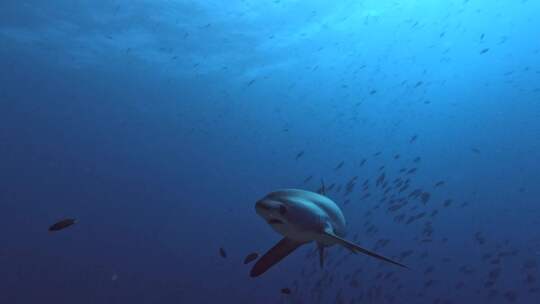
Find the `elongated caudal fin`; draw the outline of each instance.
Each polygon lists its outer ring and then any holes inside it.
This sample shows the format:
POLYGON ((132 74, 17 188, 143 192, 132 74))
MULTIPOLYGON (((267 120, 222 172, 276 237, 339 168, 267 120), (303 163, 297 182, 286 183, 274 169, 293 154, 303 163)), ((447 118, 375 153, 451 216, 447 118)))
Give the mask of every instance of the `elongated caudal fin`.
POLYGON ((398 266, 403 267, 408 269, 408 267, 402 264, 385 257, 363 248, 353 243, 335 235, 335 234, 328 232, 324 233, 330 237, 337 241, 340 244, 348 249, 355 254, 360 253, 373 257, 398 266))
POLYGON ((251 270, 250 275, 252 277, 257 277, 265 272, 295 250, 304 243, 295 241, 287 238, 284 238, 279 242, 261 257, 255 264, 251 270))

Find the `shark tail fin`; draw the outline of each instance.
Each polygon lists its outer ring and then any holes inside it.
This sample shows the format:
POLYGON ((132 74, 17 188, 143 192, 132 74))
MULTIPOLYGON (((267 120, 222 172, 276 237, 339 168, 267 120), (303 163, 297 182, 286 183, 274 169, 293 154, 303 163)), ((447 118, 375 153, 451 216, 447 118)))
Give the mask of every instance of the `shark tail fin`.
POLYGON ((408 267, 400 263, 380 255, 374 252, 368 250, 361 247, 330 232, 325 232, 326 235, 331 238, 339 244, 350 250, 352 252, 356 254, 361 253, 375 258, 395 265, 409 269, 408 268, 408 267))

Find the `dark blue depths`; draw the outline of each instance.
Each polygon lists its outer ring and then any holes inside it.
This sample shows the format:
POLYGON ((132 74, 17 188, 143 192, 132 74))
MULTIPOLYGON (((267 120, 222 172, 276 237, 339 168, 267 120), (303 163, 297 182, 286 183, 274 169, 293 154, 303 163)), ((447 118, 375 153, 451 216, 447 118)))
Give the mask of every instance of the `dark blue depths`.
POLYGON ((439 1, 254 1, 120 1, 23 1, 3 0, 0 7, 0 303, 516 303, 540 303, 540 162, 540 5, 539 1, 479 0, 439 1), (408 265, 409 271, 336 247, 329 248, 326 266, 320 270, 314 245, 303 246, 261 277, 252 279, 243 260, 251 252, 263 253, 280 239, 255 212, 253 203, 274 189, 290 187, 318 190, 323 179, 329 197, 338 203, 347 218, 348 239, 408 265), (48 232, 49 226, 66 217, 78 222, 60 231, 48 232))

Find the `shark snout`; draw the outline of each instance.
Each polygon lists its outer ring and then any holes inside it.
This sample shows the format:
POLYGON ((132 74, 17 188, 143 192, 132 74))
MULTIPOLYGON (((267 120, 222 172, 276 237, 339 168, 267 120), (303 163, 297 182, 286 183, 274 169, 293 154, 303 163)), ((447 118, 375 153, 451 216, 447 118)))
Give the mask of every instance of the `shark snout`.
POLYGON ((279 202, 271 200, 266 199, 262 199, 262 200, 257 201, 255 205, 256 212, 259 214, 266 214, 279 209, 282 204, 279 202))
POLYGON ((283 216, 286 212, 286 208, 284 204, 278 201, 273 200, 264 198, 266 199, 259 200, 255 205, 256 212, 270 224, 283 224, 283 216))

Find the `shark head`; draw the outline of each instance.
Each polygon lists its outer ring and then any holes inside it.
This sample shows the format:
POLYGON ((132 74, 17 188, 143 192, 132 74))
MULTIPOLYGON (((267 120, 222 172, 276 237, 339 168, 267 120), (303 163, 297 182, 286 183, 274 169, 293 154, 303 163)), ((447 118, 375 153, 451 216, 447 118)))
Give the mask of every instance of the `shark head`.
POLYGON ((289 211, 287 207, 284 203, 270 199, 264 198, 255 204, 255 209, 257 214, 263 218, 270 226, 283 225, 287 224, 289 222, 287 212, 289 211))
POLYGON ((298 241, 311 241, 314 237, 313 233, 322 233, 327 224, 327 219, 324 213, 317 207, 312 204, 307 204, 300 199, 295 197, 285 196, 274 196, 270 195, 258 201, 255 205, 255 209, 258 215, 262 217, 273 229, 282 235, 298 241))

